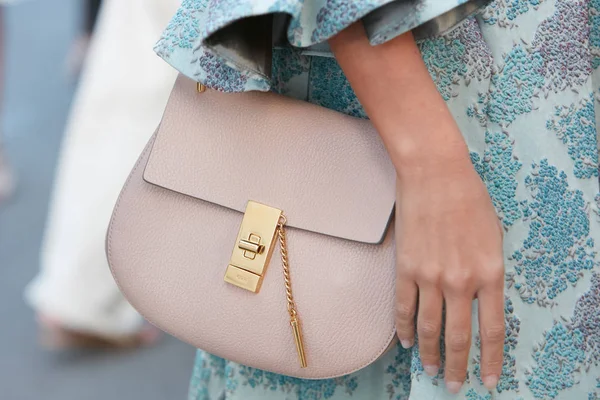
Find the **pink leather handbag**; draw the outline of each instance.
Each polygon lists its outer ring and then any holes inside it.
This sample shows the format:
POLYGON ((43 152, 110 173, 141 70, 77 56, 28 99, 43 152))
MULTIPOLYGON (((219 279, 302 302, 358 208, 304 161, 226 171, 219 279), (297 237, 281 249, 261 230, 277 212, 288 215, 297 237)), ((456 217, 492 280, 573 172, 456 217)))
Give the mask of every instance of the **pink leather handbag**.
POLYGON ((130 175, 116 205, 107 236, 107 255, 115 280, 130 303, 153 324, 195 347, 241 364, 294 377, 317 379, 346 375, 374 363, 395 341, 394 315, 395 259, 392 216, 395 200, 395 170, 372 123, 273 93, 252 92, 233 94, 196 90, 196 83, 180 75, 172 93, 162 121, 130 175))

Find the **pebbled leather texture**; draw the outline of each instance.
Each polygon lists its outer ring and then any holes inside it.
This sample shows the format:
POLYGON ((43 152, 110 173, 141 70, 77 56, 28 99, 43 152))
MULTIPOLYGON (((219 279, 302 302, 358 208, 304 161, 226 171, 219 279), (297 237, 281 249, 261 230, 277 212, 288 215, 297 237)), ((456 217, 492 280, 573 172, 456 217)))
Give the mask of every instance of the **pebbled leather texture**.
MULTIPOLYGON (((375 194, 352 192, 340 187, 350 181, 354 170, 370 171, 371 182, 361 180, 370 173, 360 174, 360 184, 366 190, 379 190, 373 182, 386 179, 378 175, 388 173, 387 166, 359 153, 379 154, 379 146, 366 139, 351 139, 352 144, 335 149, 331 143, 305 150, 306 142, 293 135, 301 135, 294 113, 309 118, 302 102, 285 100, 273 93, 256 96, 249 94, 234 95, 239 103, 249 102, 246 108, 224 107, 232 95, 217 93, 191 95, 187 87, 195 85, 185 78, 179 78, 157 135, 152 138, 126 183, 115 208, 107 236, 107 254, 112 272, 122 292, 135 308, 152 323, 195 347, 238 363, 281 374, 308 379, 324 379, 348 374, 371 364, 388 349, 395 336, 394 321, 395 254, 392 222, 388 225, 391 205, 384 201, 361 205, 375 194), (288 316, 279 247, 275 250, 260 293, 255 294, 225 283, 223 279, 243 215, 237 207, 244 208, 246 200, 255 200, 285 210, 292 227, 287 232, 293 289, 303 329, 308 368, 300 369, 288 316), (288 151, 282 157, 292 157, 279 169, 273 169, 272 158, 264 153, 273 149, 258 147, 256 157, 232 160, 231 148, 222 148, 228 135, 235 137, 255 135, 256 118, 248 118, 247 111, 266 106, 273 107, 262 120, 275 119, 277 115, 288 115, 289 119, 278 120, 280 134, 294 151, 303 155, 302 161, 288 151), (288 185, 277 196, 275 188, 243 186, 237 191, 230 184, 239 178, 229 175, 232 163, 248 162, 239 175, 251 182, 255 172, 260 172, 279 184, 278 174, 284 174, 287 182, 297 182, 298 186, 288 185), (385 231, 382 243, 372 244, 338 237, 358 237, 359 227, 369 232, 364 241, 374 240, 385 231), (328 183, 333 173, 338 183, 328 188, 307 186, 306 177, 328 183), (215 165, 223 167, 223 180, 214 182, 203 176, 208 171, 216 172, 215 165), (313 207, 325 208, 330 212, 317 216, 304 214, 313 207), (341 216, 350 211, 360 213, 351 220, 340 221, 341 216), (375 222, 364 217, 363 212, 370 216, 387 215, 387 219, 375 222), (220 125, 224 119, 232 119, 224 132, 220 125), (211 148, 210 152, 191 150, 203 146, 211 148), (352 170, 346 169, 349 157, 354 161, 352 170), (310 202, 309 207, 303 207, 296 202, 310 202), (381 207, 376 212, 364 210, 371 207, 381 207), (285 207, 267 200, 285 202, 285 207), (204 120, 202 127, 191 121, 204 120), (315 163, 327 159, 328 166, 315 163), (168 149, 157 147, 160 143, 168 145, 168 149), (208 103, 220 105, 214 109, 208 103)), ((329 112, 307 120, 304 128, 326 136, 337 126, 339 114, 329 112)), ((370 135, 373 128, 365 129, 365 121, 352 119, 344 121, 351 135, 370 135)), ((322 109, 312 106, 315 114, 322 109)))
POLYGON ((369 243, 380 243, 385 232, 395 203, 395 170, 376 131, 368 120, 362 120, 305 102, 270 93, 254 92, 226 94, 211 90, 198 94, 194 82, 180 76, 167 106, 144 176, 148 182, 242 212, 249 199, 284 210, 290 226, 337 237, 369 243))

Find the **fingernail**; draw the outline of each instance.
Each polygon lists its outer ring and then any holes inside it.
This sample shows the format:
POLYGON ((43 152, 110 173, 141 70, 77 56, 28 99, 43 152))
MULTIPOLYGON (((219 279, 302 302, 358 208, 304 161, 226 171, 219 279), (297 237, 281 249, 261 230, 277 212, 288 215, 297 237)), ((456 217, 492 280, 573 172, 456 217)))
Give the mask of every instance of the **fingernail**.
POLYGON ((435 365, 426 365, 425 364, 424 369, 427 375, 432 376, 432 377, 437 375, 439 371, 439 367, 435 365))
POLYGON ((410 340, 401 340, 400 342, 402 347, 405 349, 408 349, 412 347, 413 345, 412 341, 410 340))
POLYGON ((462 386, 462 382, 458 382, 452 381, 453 382, 448 382, 447 381, 446 386, 449 392, 453 394, 457 394, 460 390, 462 386))
POLYGON ((494 375, 490 375, 483 378, 483 380, 484 386, 489 390, 493 390, 497 385, 499 380, 498 376, 494 375))

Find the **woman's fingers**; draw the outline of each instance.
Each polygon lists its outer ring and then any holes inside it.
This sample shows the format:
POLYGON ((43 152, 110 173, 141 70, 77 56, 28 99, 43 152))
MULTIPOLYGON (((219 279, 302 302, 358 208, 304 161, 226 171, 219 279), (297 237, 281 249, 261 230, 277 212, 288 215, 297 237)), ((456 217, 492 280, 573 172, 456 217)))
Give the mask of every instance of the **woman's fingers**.
POLYGON ((495 388, 499 380, 502 370, 505 333, 504 300, 503 288, 502 283, 490 286, 480 290, 478 294, 479 310, 479 324, 481 343, 481 377, 484 384, 487 389, 491 390, 495 388))
POLYGON ((414 281, 403 275, 401 269, 398 267, 396 282, 396 319, 395 317, 397 335, 402 346, 407 349, 414 345, 416 307, 418 292, 417 287, 414 281))
POLYGON ((471 344, 471 317, 473 296, 472 293, 465 292, 461 293, 456 293, 452 296, 446 299, 446 319, 445 342, 446 357, 445 364, 445 378, 447 389, 454 394, 458 393, 466 377, 469 355, 471 344))
POLYGON ((424 370, 428 375, 433 376, 437 375, 440 364, 440 338, 442 323, 443 298, 441 293, 437 287, 421 287, 419 290, 419 299, 417 325, 417 329, 419 341, 419 351, 424 370))
POLYGON ((444 321, 445 359, 444 368, 447 390, 458 393, 466 380, 472 337, 473 299, 479 298, 481 342, 481 375, 487 387, 494 388, 501 374, 504 335, 503 316, 503 287, 504 277, 503 262, 502 227, 485 186, 471 164, 438 162, 429 172, 425 166, 418 169, 405 168, 398 172, 396 214, 396 223, 398 294, 397 318, 398 337, 412 341, 413 331, 414 302, 417 297, 417 330, 420 355, 425 372, 431 375, 436 374, 440 365, 440 333, 444 321), (446 309, 445 322, 441 314, 444 304, 446 309))

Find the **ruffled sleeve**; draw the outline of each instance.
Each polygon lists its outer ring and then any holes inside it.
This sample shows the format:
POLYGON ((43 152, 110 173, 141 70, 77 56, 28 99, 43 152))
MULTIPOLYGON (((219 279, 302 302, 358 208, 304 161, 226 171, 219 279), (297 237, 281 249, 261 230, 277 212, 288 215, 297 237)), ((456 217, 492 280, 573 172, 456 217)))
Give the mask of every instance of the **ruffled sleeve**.
POLYGON ((331 56, 326 41, 356 21, 362 20, 371 44, 378 45, 406 32, 412 30, 417 39, 440 35, 488 4, 491 0, 183 0, 181 6, 163 34, 155 49, 158 54, 183 74, 211 88, 228 92, 234 92, 254 90, 270 91, 271 53, 273 46, 294 46, 311 55, 331 56))

